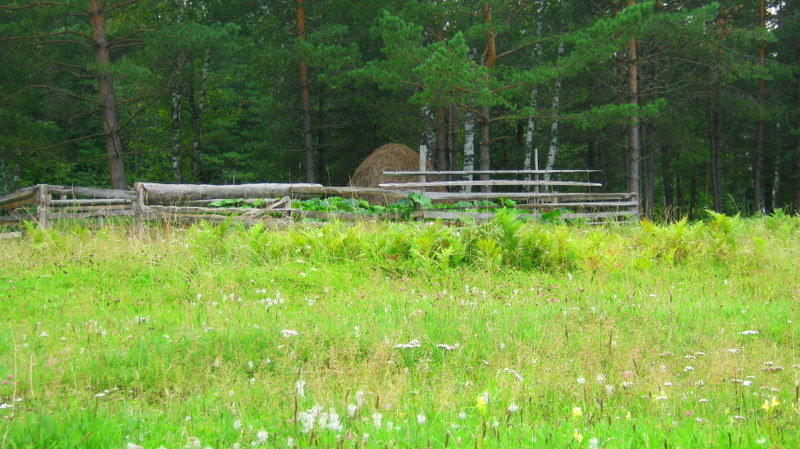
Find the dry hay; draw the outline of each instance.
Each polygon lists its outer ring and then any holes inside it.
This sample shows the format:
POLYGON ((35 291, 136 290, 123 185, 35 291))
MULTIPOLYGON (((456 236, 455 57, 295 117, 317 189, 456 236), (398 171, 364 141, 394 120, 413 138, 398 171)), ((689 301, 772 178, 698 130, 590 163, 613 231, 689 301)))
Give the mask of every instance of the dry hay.
MULTIPOLYGON (((391 183, 414 182, 419 181, 419 176, 411 175, 396 176, 384 175, 383 171, 419 171, 419 154, 407 146, 401 144, 389 143, 380 147, 368 156, 356 170, 351 179, 349 185, 353 187, 369 187, 378 188, 380 183, 391 183)), ((432 187, 425 190, 432 191, 444 191, 443 187, 432 187)), ((426 170, 434 170, 434 165, 428 160, 426 170)), ((439 180, 434 176, 428 176, 426 180, 433 181, 439 180)))

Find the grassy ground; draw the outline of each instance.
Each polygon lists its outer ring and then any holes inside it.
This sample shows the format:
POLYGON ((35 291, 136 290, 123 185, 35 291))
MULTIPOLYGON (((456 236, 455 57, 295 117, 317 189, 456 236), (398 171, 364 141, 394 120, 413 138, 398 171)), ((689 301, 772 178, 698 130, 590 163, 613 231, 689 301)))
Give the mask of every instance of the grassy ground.
POLYGON ((798 447, 800 418, 800 219, 780 216, 745 221, 717 215, 704 223, 596 228, 520 224, 504 216, 487 225, 459 227, 420 224, 308 225, 280 231, 204 226, 187 229, 31 231, 24 240, 0 241, 0 442, 2 448, 56 448, 405 447, 703 448, 798 447))

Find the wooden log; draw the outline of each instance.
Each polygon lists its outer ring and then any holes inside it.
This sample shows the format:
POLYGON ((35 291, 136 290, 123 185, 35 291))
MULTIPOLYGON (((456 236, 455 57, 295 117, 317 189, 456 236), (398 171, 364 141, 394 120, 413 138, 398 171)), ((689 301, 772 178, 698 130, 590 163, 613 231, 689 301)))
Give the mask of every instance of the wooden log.
POLYGON ((558 208, 606 208, 610 207, 623 208, 627 209, 638 204, 636 202, 626 201, 598 201, 594 202, 590 201, 585 201, 583 202, 563 202, 541 203, 518 204, 513 207, 524 209, 558 208))
POLYGON ((99 211, 107 211, 134 210, 130 205, 106 205, 104 206, 66 206, 54 208, 51 208, 51 213, 52 215, 68 213, 75 213, 99 211))
MULTIPOLYGON (((401 220, 406 218, 404 214, 400 213, 361 214, 342 212, 313 211, 299 210, 295 209, 291 211, 294 218, 305 219, 335 220, 348 221, 368 221, 391 220, 401 220)), ((416 217, 413 212, 411 218, 416 217)), ((418 217, 420 214, 416 214, 418 217)))
POLYGON ((5 233, 0 233, 0 240, 6 240, 20 238, 23 236, 22 232, 3 232, 5 233))
POLYGON ((33 194, 28 197, 19 200, 14 202, 7 203, 3 205, 0 205, 0 210, 12 210, 28 205, 35 204, 36 200, 33 194))
POLYGON ((36 199, 37 219, 39 226, 43 229, 48 229, 50 226, 50 218, 49 203, 51 200, 48 184, 37 185, 36 194, 36 199))
POLYGON ((143 196, 143 204, 159 204, 163 205, 172 204, 193 200, 220 198, 266 198, 290 195, 293 188, 302 187, 322 187, 321 185, 304 183, 296 184, 281 184, 277 183, 229 185, 207 185, 136 183, 141 187, 137 187, 143 196))
POLYGON ((443 171, 437 171, 420 170, 416 171, 384 171, 383 174, 393 176, 412 176, 417 175, 421 176, 430 175, 480 175, 485 174, 489 175, 500 174, 515 174, 520 175, 535 174, 588 173, 598 172, 602 170, 514 170, 497 170, 443 171))
POLYGON ((147 208, 154 212, 173 215, 188 214, 236 214, 241 216, 256 217, 263 215, 283 212, 279 209, 252 208, 234 207, 208 207, 186 206, 166 206, 152 205, 147 208))
POLYGON ((11 223, 19 223, 25 221, 36 221, 36 214, 25 213, 23 214, 17 214, 6 216, 0 216, 0 222, 11 223))
POLYGON ((479 180, 475 181, 435 181, 422 183, 418 182, 398 183, 383 183, 379 184, 380 187, 409 188, 442 187, 455 186, 567 186, 598 187, 603 185, 599 183, 574 181, 562 181, 508 180, 479 180))
POLYGON ((111 189, 89 188, 82 187, 60 186, 50 186, 49 190, 52 194, 61 195, 65 195, 75 197, 87 197, 97 199, 126 199, 132 201, 136 199, 136 195, 135 191, 111 189))
POLYGON ((409 192, 388 189, 359 187, 336 187, 321 186, 317 187, 293 187, 290 195, 294 198, 301 198, 324 197, 339 196, 345 198, 360 198, 372 196, 382 196, 389 201, 394 201, 408 197, 409 192))
POLYGON ((493 218, 495 214, 491 212, 478 212, 456 211, 445 211, 425 210, 423 213, 423 218, 428 219, 462 220, 466 219, 473 220, 489 220, 493 218))
POLYGON ((33 186, 18 190, 14 192, 0 196, 0 206, 21 201, 24 201, 35 196, 35 191, 38 186, 33 186))
POLYGON ((51 200, 50 204, 55 207, 72 206, 87 206, 110 205, 130 205, 134 200, 130 199, 110 198, 105 198, 101 199, 67 199, 51 200))

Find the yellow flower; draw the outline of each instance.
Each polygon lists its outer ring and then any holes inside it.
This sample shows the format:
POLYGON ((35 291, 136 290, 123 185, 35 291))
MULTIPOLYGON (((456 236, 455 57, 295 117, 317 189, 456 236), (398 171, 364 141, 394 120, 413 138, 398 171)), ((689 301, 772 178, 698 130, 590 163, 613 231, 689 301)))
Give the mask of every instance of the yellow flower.
POLYGON ((776 407, 780 405, 780 403, 774 395, 771 400, 765 400, 761 407, 763 409, 767 412, 771 411, 776 407))
POLYGON ((482 395, 483 396, 478 396, 476 400, 476 408, 483 414, 485 414, 487 409, 487 402, 486 398, 482 395))
POLYGON ((629 420, 632 418, 631 412, 629 411, 627 411, 626 415, 626 419, 629 420))
POLYGON ((583 436, 579 431, 578 429, 574 429, 574 431, 573 436, 574 440, 578 442, 578 444, 582 443, 584 437, 583 436))
POLYGON ((574 418, 578 418, 582 416, 583 415, 582 408, 577 406, 574 406, 572 409, 572 417, 574 418))

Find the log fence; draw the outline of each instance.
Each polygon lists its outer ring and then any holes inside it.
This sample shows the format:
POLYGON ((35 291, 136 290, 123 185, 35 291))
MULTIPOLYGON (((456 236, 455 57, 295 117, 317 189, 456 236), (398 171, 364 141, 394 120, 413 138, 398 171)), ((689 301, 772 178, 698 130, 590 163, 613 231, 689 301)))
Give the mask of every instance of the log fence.
MULTIPOLYGON (((634 193, 557 192, 518 191, 514 192, 424 192, 426 187, 442 184, 447 186, 518 187, 539 186, 596 187, 597 183, 574 181, 484 180, 479 181, 443 181, 383 184, 380 188, 332 187, 305 183, 283 184, 275 183, 231 185, 207 185, 136 183, 132 191, 39 184, 0 196, 0 225, 33 221, 45 228, 60 220, 91 219, 102 221, 109 217, 126 217, 137 222, 190 223, 200 221, 218 222, 231 220, 249 224, 262 223, 280 225, 303 219, 356 221, 369 220, 436 219, 447 220, 490 220, 501 205, 457 208, 460 201, 513 199, 522 219, 537 219, 544 213, 557 209, 567 210, 561 217, 566 219, 579 218, 594 223, 606 220, 623 221, 638 218, 638 199, 634 193), (434 205, 449 205, 445 208, 419 210, 409 214, 390 212, 379 214, 362 214, 333 211, 312 211, 293 208, 293 200, 334 197, 379 199, 386 203, 407 198, 411 192, 418 192, 431 199, 434 205)), ((527 175, 533 171, 518 170, 485 173, 495 175, 527 175)), ((445 172, 393 172, 399 174, 440 175, 445 172)), ((456 175, 475 175, 483 172, 462 172, 456 175)), ((589 171, 574 170, 562 173, 584 173, 589 171)))

